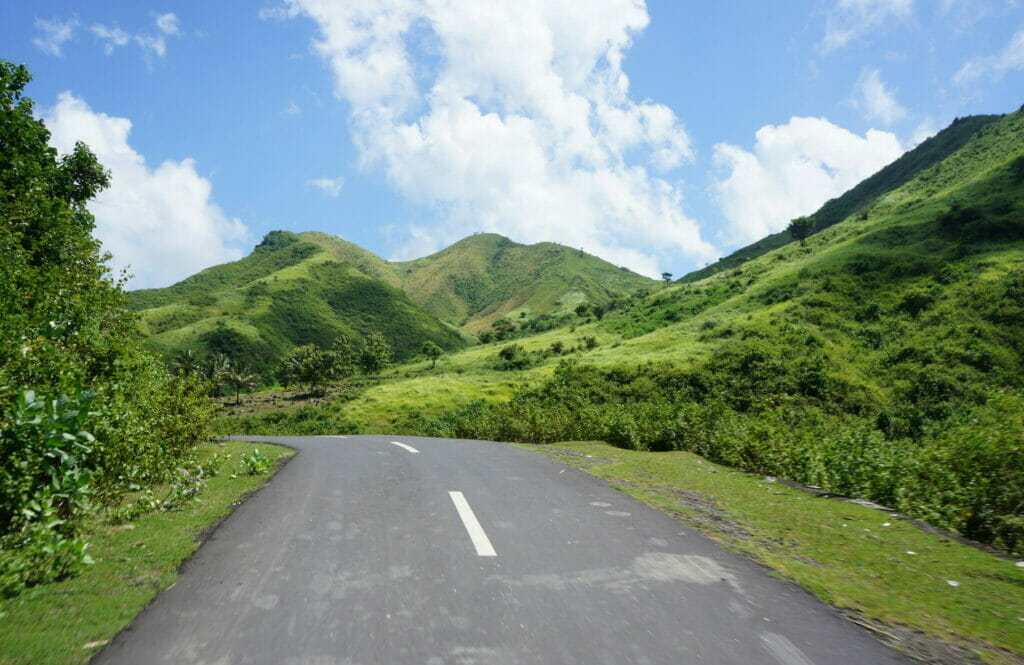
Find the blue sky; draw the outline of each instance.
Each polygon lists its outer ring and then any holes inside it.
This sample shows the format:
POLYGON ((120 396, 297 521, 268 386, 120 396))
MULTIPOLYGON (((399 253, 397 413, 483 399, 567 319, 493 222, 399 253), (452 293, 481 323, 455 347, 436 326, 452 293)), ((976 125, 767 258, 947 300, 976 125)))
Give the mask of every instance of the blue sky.
POLYGON ((269 0, 251 5, 217 2, 78 2, 41 0, 0 5, 0 57, 27 64, 35 77, 29 91, 59 150, 85 139, 113 173, 113 186, 92 204, 98 234, 118 268, 131 265, 132 287, 165 286, 207 266, 241 257, 270 229, 317 230, 339 235, 389 259, 423 256, 475 231, 496 231, 520 242, 558 241, 651 275, 687 272, 777 229, 849 188, 960 115, 1013 112, 1024 100, 1024 9, 1017 0, 823 0, 705 3, 676 0, 374 0, 269 0))

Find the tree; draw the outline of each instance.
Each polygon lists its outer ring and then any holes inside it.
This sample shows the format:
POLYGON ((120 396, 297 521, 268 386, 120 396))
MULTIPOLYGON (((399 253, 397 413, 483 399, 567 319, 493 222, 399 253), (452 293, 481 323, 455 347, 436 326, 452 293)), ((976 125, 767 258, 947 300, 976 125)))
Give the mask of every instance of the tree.
POLYGON ((814 226, 814 220, 810 217, 803 216, 793 219, 788 226, 787 230, 795 239, 799 240, 801 245, 805 245, 806 238, 813 232, 814 226))
POLYGON ((361 357, 361 365, 364 372, 368 375, 378 374, 391 364, 394 356, 391 345, 380 332, 369 333, 364 342, 361 357))
POLYGON ((332 356, 333 364, 330 379, 339 380, 347 378, 355 374, 358 369, 360 357, 359 351, 354 341, 346 335, 342 334, 336 338, 328 352, 332 356))
POLYGON ((324 351, 315 345, 310 344, 296 347, 283 358, 279 367, 277 375, 282 384, 286 386, 293 385, 306 386, 310 394, 323 394, 326 390, 327 383, 334 377, 335 359, 334 354, 324 351))
POLYGON ((238 369, 231 369, 225 376, 226 381, 235 391, 236 400, 235 403, 236 406, 240 404, 240 390, 253 389, 259 386, 258 378, 254 375, 238 369))
POLYGON ((670 272, 661 272, 661 277, 664 282, 668 283, 672 280, 673 274, 670 272))
POLYGON ((35 113, 33 100, 22 95, 31 77, 26 67, 0 59, 0 473, 0 597, 15 594, 26 586, 69 575, 89 560, 85 532, 86 516, 106 506, 119 505, 128 492, 164 481, 190 456, 192 447, 206 438, 213 409, 198 378, 175 377, 160 359, 143 349, 134 314, 127 309, 119 278, 112 276, 93 233, 95 222, 87 203, 109 184, 109 175, 86 145, 78 141, 69 154, 62 155, 50 145, 50 133, 35 113))
POLYGON ((232 368, 230 359, 225 355, 221 353, 210 354, 200 362, 198 372, 201 377, 207 381, 210 386, 210 396, 217 396, 219 390, 220 384, 224 382, 226 377, 232 368))
POLYGON ((200 361, 196 353, 191 349, 186 349, 179 352, 171 363, 170 368, 176 375, 187 377, 198 373, 200 369, 200 361))
POLYGON ((424 341, 420 350, 426 356, 432 360, 431 370, 435 368, 437 360, 443 353, 443 349, 438 345, 432 341, 424 341))

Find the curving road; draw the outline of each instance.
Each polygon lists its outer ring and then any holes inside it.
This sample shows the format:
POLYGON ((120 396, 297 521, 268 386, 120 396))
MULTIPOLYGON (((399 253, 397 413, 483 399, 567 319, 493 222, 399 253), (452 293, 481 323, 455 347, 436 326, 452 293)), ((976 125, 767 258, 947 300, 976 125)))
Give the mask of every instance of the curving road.
POLYGON ((349 437, 247 437, 292 446, 301 452, 262 490, 227 519, 185 567, 176 586, 166 591, 94 659, 95 664, 268 665, 548 665, 577 664, 866 665, 908 662, 796 586, 770 577, 765 570, 586 474, 526 450, 496 443, 409 437, 353 436, 349 437))

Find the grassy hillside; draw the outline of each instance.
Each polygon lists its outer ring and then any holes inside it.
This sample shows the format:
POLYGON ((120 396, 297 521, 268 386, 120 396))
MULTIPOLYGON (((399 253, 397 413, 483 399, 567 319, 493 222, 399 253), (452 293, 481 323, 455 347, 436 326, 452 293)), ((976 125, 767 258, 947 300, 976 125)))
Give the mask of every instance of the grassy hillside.
POLYGON ((431 433, 518 441, 601 440, 636 449, 685 448, 732 466, 794 479, 887 504, 1011 551, 1024 552, 1024 524, 1019 517, 1024 499, 1024 359, 1024 114, 1017 112, 987 125, 958 151, 877 200, 866 217, 859 213, 811 237, 804 245, 792 243, 696 283, 671 285, 589 324, 521 339, 500 358, 507 344, 483 345, 446 358, 433 373, 422 364, 397 369, 394 379, 332 409, 365 430, 431 433))
POLYGON ((522 245, 496 234, 477 234, 466 238, 432 255, 412 261, 390 263, 353 244, 323 233, 310 232, 298 235, 301 239, 317 244, 336 258, 353 266, 364 274, 404 290, 411 300, 439 318, 472 333, 488 330, 495 321, 506 317, 518 322, 569 313, 582 303, 606 305, 611 301, 654 286, 654 281, 580 251, 552 243, 522 245))
MULTIPOLYGON (((997 115, 982 115, 956 119, 951 125, 906 153, 838 198, 831 199, 812 215, 815 231, 821 231, 855 214, 864 214, 879 197, 900 187, 926 169, 942 161, 961 148, 982 129, 1002 117, 997 115)), ((737 267, 750 260, 787 244, 795 240, 786 230, 772 234, 680 279, 681 282, 695 282, 725 270, 737 267)))
POLYGON ((385 334, 400 360, 415 355, 424 341, 429 340, 450 351, 466 344, 465 336, 411 302, 400 289, 368 276, 349 263, 340 262, 319 243, 309 241, 296 234, 278 231, 270 233, 252 254, 238 261, 213 267, 168 288, 137 291, 129 294, 130 305, 139 312, 147 346, 169 357, 181 349, 223 353, 240 365, 267 375, 279 358, 296 345, 316 344, 326 348, 340 333, 359 340, 375 330, 385 334))

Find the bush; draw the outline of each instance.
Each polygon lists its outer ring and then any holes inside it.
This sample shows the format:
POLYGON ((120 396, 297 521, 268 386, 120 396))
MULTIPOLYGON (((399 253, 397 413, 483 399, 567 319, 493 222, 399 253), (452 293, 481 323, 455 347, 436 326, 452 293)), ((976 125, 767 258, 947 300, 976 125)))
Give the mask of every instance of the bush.
POLYGON ((49 132, 34 116, 33 102, 21 94, 30 77, 25 67, 0 60, 0 256, 0 461, 0 590, 9 595, 28 585, 62 577, 89 560, 81 526, 92 512, 117 504, 127 493, 167 479, 189 456, 193 446, 206 437, 213 406, 204 396, 206 388, 198 379, 179 379, 170 375, 156 358, 142 351, 133 314, 127 309, 120 285, 107 277, 108 268, 92 233, 94 222, 86 203, 108 184, 108 175, 85 145, 78 142, 71 154, 60 156, 48 145, 49 132))

